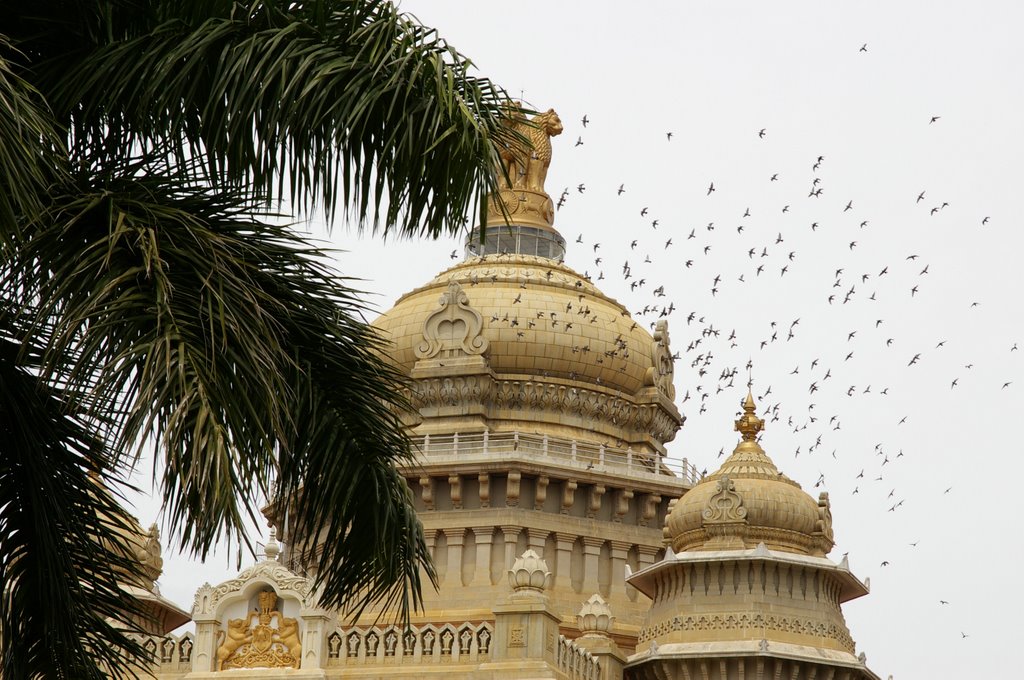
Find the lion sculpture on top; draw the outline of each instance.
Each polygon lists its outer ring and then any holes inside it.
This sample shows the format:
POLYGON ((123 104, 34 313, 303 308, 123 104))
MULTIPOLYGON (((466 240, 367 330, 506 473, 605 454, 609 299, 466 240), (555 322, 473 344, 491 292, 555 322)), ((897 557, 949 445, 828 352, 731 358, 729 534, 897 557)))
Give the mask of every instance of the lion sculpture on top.
POLYGON ((524 190, 545 193, 544 184, 552 156, 551 137, 561 134, 563 130, 563 125, 557 113, 552 109, 536 115, 528 121, 520 109, 516 108, 511 111, 506 124, 512 131, 529 140, 532 149, 520 144, 510 143, 501 148, 500 155, 507 177, 499 177, 499 181, 503 189, 524 190))

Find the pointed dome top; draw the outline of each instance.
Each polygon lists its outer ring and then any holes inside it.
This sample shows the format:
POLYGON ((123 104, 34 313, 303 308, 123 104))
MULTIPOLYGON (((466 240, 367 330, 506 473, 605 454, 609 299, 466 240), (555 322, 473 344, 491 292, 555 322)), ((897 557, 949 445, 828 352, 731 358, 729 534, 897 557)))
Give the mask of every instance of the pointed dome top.
POLYGON ((756 417, 756 404, 748 387, 748 394, 744 402, 743 407, 744 414, 740 419, 736 420, 734 426, 736 431, 741 432, 743 441, 750 441, 756 439, 758 432, 764 429, 764 420, 756 417))
POLYGON ((665 534, 675 552, 696 550, 750 549, 763 542, 770 549, 814 555, 826 555, 834 545, 827 493, 816 501, 793 480, 782 474, 757 441, 757 435, 764 429, 764 420, 756 416, 756 403, 749 392, 742 405, 743 413, 735 422, 735 428, 742 435, 733 452, 717 471, 708 476, 676 502, 666 521, 665 534))
POLYGON ((734 429, 741 433, 741 440, 735 448, 732 454, 723 464, 719 470, 706 478, 717 479, 723 476, 734 478, 743 477, 781 480, 793 485, 799 486, 780 472, 774 463, 767 455, 757 440, 758 434, 765 428, 765 421, 756 416, 756 404, 752 395, 749 391, 742 407, 744 414, 734 422, 734 429))

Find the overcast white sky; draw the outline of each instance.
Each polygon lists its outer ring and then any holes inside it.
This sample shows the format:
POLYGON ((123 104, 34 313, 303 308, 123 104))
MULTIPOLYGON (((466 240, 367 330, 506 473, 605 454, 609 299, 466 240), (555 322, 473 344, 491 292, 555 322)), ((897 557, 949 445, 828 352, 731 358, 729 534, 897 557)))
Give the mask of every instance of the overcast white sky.
MULTIPOLYGON (((883 678, 1006 677, 1019 632, 1021 535, 1016 481, 1024 471, 1019 430, 1024 398, 1024 325, 1020 313, 1024 274, 1018 266, 1024 244, 1018 199, 1024 178, 1021 124, 1024 6, 1013 2, 824 2, 516 3, 418 1, 401 4, 474 60, 481 72, 537 108, 555 107, 565 124, 548 177, 549 194, 570 190, 555 223, 570 244, 566 263, 601 280, 602 289, 638 313, 647 305, 676 305, 669 318, 680 408, 689 418, 669 451, 712 471, 737 441, 732 426, 750 359, 762 410, 777 405, 761 443, 779 466, 809 492, 830 491, 839 560, 846 551, 855 574, 871 578, 872 594, 845 607, 850 630, 873 670, 883 678), (723 369, 740 368, 734 388, 717 393, 723 369), (687 351, 709 326, 720 332, 687 351), (692 361, 712 355, 703 377, 692 361), (622 266, 628 259, 634 279, 622 280, 622 266), (651 294, 663 284, 666 298, 651 294)), ((459 241, 384 243, 338 229, 333 234, 342 273, 361 277, 381 310, 444 268, 459 241)), ((162 591, 187 609, 202 579, 221 580, 231 572, 222 556, 201 567, 167 554, 162 591)))

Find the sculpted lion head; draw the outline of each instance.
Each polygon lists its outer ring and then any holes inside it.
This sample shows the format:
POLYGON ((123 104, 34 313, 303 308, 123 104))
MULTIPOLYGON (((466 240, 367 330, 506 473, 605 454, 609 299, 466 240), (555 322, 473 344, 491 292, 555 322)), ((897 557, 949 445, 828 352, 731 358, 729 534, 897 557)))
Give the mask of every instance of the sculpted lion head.
POLYGON ((550 136, 556 136, 562 133, 563 129, 563 125, 558 115, 553 108, 537 116, 532 120, 550 136))

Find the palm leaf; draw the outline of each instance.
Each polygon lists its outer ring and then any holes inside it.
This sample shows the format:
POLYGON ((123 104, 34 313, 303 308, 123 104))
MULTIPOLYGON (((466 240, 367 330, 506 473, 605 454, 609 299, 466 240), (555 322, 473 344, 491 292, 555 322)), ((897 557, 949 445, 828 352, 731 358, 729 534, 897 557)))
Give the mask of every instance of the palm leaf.
POLYGON ((170 142, 179 163, 202 157, 212 182, 267 201, 285 197, 304 211, 321 205, 330 217, 342 206, 359 224, 409 234, 437 234, 462 228, 480 193, 495 188, 496 146, 510 134, 501 124, 505 93, 486 80, 470 75, 471 63, 429 29, 399 12, 387 1, 254 3, 243 7, 231 2, 210 3, 207 15, 190 17, 175 4, 156 3, 152 12, 134 12, 135 23, 120 18, 115 25, 128 35, 120 39, 100 41, 72 61, 54 56, 40 69, 42 86, 58 116, 71 120, 75 155, 91 163, 107 163, 134 145, 161 149, 170 142))
POLYGON ((111 452, 92 432, 91 423, 82 421, 69 395, 39 382, 22 346, 11 338, 10 317, 0 316, 0 593, 0 645, 3 677, 18 678, 45 677, 101 678, 134 676, 132 661, 145 653, 127 634, 144 615, 137 602, 124 592, 119 583, 138 583, 140 565, 128 551, 123 537, 136 529, 110 489, 116 484, 116 461, 111 452))
POLYGON ((171 531, 202 558, 221 538, 244 541, 246 520, 253 521, 269 495, 269 480, 277 478, 278 500, 296 493, 298 500, 288 526, 299 536, 319 536, 323 530, 334 538, 320 558, 327 602, 345 606, 382 600, 398 605, 402 617, 418 599, 421 567, 431 574, 421 530, 394 462, 408 459, 409 448, 396 412, 404 382, 380 356, 381 342, 370 326, 356 318, 362 311, 355 292, 324 265, 321 252, 286 227, 254 221, 245 197, 215 193, 203 186, 188 187, 183 179, 125 167, 113 177, 88 178, 29 235, 12 267, 8 283, 36 282, 26 293, 35 316, 34 334, 46 340, 45 374, 89 395, 90 409, 119 417, 116 445, 120 451, 156 437, 167 463, 160 476, 171 531))

